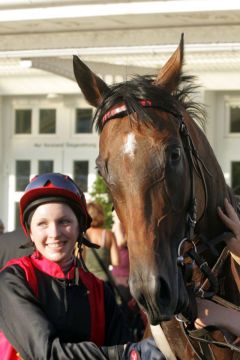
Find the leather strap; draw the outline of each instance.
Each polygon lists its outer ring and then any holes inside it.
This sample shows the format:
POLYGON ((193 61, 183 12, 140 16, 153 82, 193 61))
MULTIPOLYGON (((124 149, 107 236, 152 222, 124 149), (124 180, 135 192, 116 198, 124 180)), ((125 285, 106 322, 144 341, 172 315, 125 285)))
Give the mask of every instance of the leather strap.
POLYGON ((239 293, 240 291, 240 278, 237 270, 235 261, 231 255, 231 268, 234 279, 236 284, 238 288, 239 293))
MULTIPOLYGON (((238 351, 236 352, 240 353, 240 348, 230 343, 216 340, 212 338, 211 331, 207 328, 202 328, 204 329, 196 330, 186 330, 186 332, 190 338, 198 342, 205 343, 211 345, 216 345, 216 346, 228 348, 233 351, 238 351)), ((216 329, 219 330, 223 333, 221 330, 222 329, 216 329)))

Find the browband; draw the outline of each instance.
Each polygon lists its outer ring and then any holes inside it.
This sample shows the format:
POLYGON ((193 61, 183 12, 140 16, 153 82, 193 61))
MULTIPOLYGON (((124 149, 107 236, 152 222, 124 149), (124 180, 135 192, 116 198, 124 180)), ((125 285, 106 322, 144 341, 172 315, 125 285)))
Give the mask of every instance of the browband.
MULTIPOLYGON (((120 104, 113 107, 108 111, 105 114, 102 118, 102 127, 104 126, 107 121, 114 118, 118 118, 123 117, 123 115, 128 113, 128 111, 127 106, 123 103, 120 104)), ((172 114, 174 117, 178 118, 182 118, 182 115, 176 111, 170 111, 166 109, 160 104, 159 105, 159 101, 154 101, 146 99, 140 99, 142 100, 138 100, 138 102, 142 107, 146 107, 157 108, 162 109, 162 110, 172 114)))
MULTIPOLYGON (((115 107, 110 109, 110 110, 106 112, 102 119, 102 125, 106 124, 105 123, 116 115, 120 115, 121 113, 125 113, 127 110, 127 108, 125 104, 121 104, 121 105, 115 107)), ((138 103, 144 107, 152 107, 157 106, 150 100, 139 100, 138 103)))

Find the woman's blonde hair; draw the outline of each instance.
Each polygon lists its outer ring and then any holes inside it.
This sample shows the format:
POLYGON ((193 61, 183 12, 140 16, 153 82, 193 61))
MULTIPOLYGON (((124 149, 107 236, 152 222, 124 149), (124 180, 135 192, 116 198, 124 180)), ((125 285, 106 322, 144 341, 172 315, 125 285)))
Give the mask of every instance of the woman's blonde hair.
POLYGON ((88 212, 92 219, 91 225, 89 226, 94 227, 101 227, 104 225, 105 219, 104 213, 102 205, 99 204, 95 202, 90 202, 87 204, 87 208, 88 212))

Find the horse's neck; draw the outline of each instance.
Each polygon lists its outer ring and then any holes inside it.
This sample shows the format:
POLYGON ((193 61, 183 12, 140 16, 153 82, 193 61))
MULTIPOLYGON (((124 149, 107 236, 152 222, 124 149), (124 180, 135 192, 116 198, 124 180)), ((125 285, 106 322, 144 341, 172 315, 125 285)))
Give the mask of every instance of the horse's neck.
MULTIPOLYGON (((236 205, 232 191, 225 181, 224 176, 211 147, 205 135, 199 127, 195 124, 189 123, 192 139, 196 148, 200 158, 206 167, 208 171, 203 168, 204 176, 206 182, 207 194, 207 199, 206 210, 203 217, 196 226, 196 232, 199 234, 204 235, 207 241, 210 242, 227 230, 217 214, 217 206, 223 206, 225 196, 229 199, 233 205, 236 205)), ((220 284, 220 296, 223 296, 227 300, 236 304, 239 304, 240 299, 239 290, 236 283, 239 282, 240 266, 235 263, 235 280, 234 277, 230 254, 222 267, 219 274, 220 284)), ((217 260, 209 249, 206 253, 206 259, 211 267, 214 265, 217 260)), ((224 240, 215 246, 220 254, 225 245, 224 240)), ((202 201, 201 196, 199 196, 198 202, 202 201)), ((199 178, 197 181, 201 181, 199 178)), ((198 185, 200 187, 199 182, 198 185)))
POLYGON ((212 238, 220 234, 224 231, 224 227, 217 214, 217 206, 222 206, 225 197, 230 197, 231 190, 227 185, 222 171, 211 146, 202 130, 195 122, 188 118, 188 126, 191 137, 198 154, 200 161, 199 163, 202 169, 202 173, 206 184, 207 198, 205 199, 203 188, 203 179, 197 174, 195 174, 197 187, 203 189, 198 193, 197 204, 207 205, 202 219, 198 224, 196 229, 198 233, 202 233, 207 237, 212 238), (206 204, 202 203, 206 200, 206 204))

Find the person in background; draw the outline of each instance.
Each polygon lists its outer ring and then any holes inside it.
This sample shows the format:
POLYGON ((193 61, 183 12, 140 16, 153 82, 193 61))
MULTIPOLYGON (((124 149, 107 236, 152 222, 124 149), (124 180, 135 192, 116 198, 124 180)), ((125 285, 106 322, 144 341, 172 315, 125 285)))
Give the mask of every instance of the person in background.
MULTIPOLYGON (((197 299, 198 315, 197 319, 195 321, 195 328, 200 329, 211 325, 229 332, 236 336, 234 343, 239 346, 240 344, 240 311, 233 309, 228 308, 218 304, 210 300, 202 299, 197 299)), ((235 262, 240 266, 240 220, 238 216, 233 207, 226 198, 224 203, 225 207, 225 213, 219 206, 217 210, 220 217, 223 222, 226 226, 234 235, 233 237, 228 240, 226 244, 229 251, 235 262)))
POLYGON ((112 230, 115 235, 119 251, 120 259, 120 264, 112 268, 112 274, 117 288, 123 300, 123 304, 124 312, 127 316, 128 327, 135 341, 139 341, 143 337, 144 333, 147 323, 147 318, 144 312, 141 310, 136 301, 132 296, 130 292, 129 283, 129 276, 130 266, 128 248, 127 243, 127 239, 122 224, 119 219, 115 211, 113 213, 113 223, 112 230))
POLYGON ((0 236, 3 234, 5 229, 3 221, 0 219, 0 236))
POLYGON ((83 242, 87 246, 93 246, 82 235, 90 226, 91 218, 87 211, 85 196, 69 176, 57 173, 49 173, 37 176, 28 184, 20 201, 20 218, 23 229, 34 244, 35 250, 31 256, 26 256, 19 259, 12 259, 0 272, 0 343, 1 360, 14 360, 18 358, 32 360, 67 360, 71 359, 82 360, 115 360, 119 359, 124 360, 138 359, 145 360, 165 360, 152 338, 136 343, 129 343, 128 331, 121 312, 116 303, 112 292, 106 284, 84 268, 81 261, 74 257, 75 243, 81 248, 83 242))
POLYGON ((129 279, 129 257, 126 237, 124 231, 123 227, 115 211, 113 213, 113 223, 112 230, 115 236, 118 248, 119 254, 119 266, 113 266, 112 275, 124 301, 128 302, 131 298, 131 296, 128 283, 129 279))
POLYGON ((0 236, 0 268, 1 268, 11 259, 15 258, 19 258, 23 256, 29 255, 33 253, 33 246, 29 246, 34 243, 29 241, 29 240, 21 227, 19 227, 13 231, 7 232, 0 236))
POLYGON ((104 213, 103 209, 101 205, 95 202, 89 202, 87 205, 87 209, 92 219, 91 226, 86 232, 87 236, 91 243, 98 245, 99 249, 85 248, 84 259, 88 270, 95 274, 99 278, 109 283, 109 276, 111 276, 109 267, 110 265, 115 266, 119 265, 119 254, 117 245, 114 233, 110 230, 105 229, 104 225, 105 219, 104 213))

